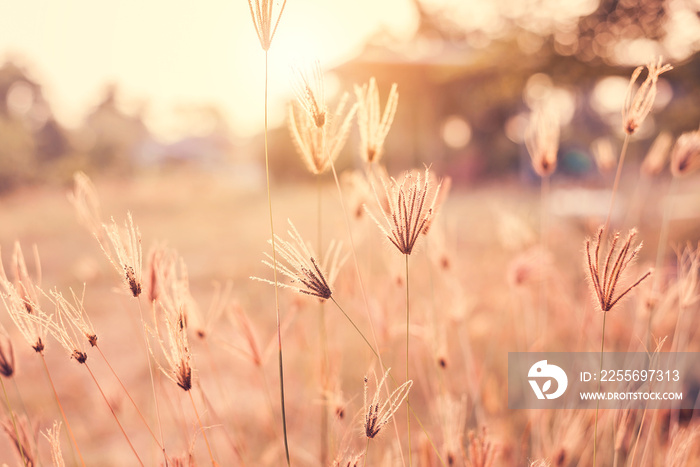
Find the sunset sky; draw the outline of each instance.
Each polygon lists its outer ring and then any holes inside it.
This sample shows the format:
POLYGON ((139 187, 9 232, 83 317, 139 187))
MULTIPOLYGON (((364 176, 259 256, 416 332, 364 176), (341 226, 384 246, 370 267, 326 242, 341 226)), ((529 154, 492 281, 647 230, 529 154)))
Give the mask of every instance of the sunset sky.
MULTIPOLYGON (((121 0, 117 2, 102 0, 24 0, 19 2, 1 1, 3 13, 0 17, 0 59, 13 57, 27 66, 37 80, 44 85, 46 94, 60 121, 70 126, 76 126, 94 104, 98 102, 106 83, 117 83, 122 91, 123 101, 127 109, 148 101, 147 124, 163 137, 174 136, 181 130, 171 116, 175 105, 213 104, 223 109, 235 133, 244 137, 258 130, 262 121, 262 112, 264 56, 253 28, 247 0, 205 0, 198 2, 178 0, 121 0)), ((290 96, 289 69, 290 63, 318 58, 325 67, 332 66, 353 55, 368 35, 385 26, 398 35, 410 33, 416 22, 415 13, 408 0, 365 0, 343 1, 289 0, 270 52, 270 69, 271 118, 279 120, 284 114, 283 102, 290 96)))
MULTIPOLYGON (((119 85, 122 107, 128 111, 145 107, 146 124, 160 137, 172 139, 188 133, 187 121, 178 116, 177 107, 209 105, 220 108, 237 136, 250 136, 261 129, 263 117, 264 56, 254 30, 247 0, 204 0, 197 2, 178 0, 24 0, 20 1, 0 0, 0 60, 11 58, 27 67, 35 79, 39 81, 60 122, 74 128, 101 98, 107 84, 119 85)), ((410 37, 417 25, 417 16, 412 0, 288 0, 270 55, 270 116, 272 125, 280 123, 285 115, 285 104, 291 97, 290 64, 319 59, 323 68, 331 68, 356 54, 368 37, 384 28, 400 39, 410 37)), ((521 28, 539 32, 571 30, 579 16, 589 14, 597 5, 596 0, 538 0, 534 1, 506 0, 487 2, 456 0, 423 0, 428 8, 438 5, 449 8, 449 17, 467 29, 480 29, 494 38, 503 33, 505 18, 517 22, 521 28)), ((672 0, 669 4, 669 24, 665 56, 672 60, 686 58, 700 42, 698 21, 683 0, 672 0)), ((641 40, 634 43, 622 43, 620 56, 627 65, 644 63, 651 57, 662 52, 654 42, 641 40)), ((333 80, 328 80, 327 94, 333 94, 333 80)))

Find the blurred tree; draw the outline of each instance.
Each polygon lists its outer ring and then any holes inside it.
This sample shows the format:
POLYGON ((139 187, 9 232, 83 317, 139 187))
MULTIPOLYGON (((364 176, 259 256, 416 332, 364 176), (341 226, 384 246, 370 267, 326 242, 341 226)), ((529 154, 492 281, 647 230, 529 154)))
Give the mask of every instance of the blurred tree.
POLYGON ((118 89, 116 85, 109 85, 105 90, 103 99, 87 117, 82 130, 84 138, 88 140, 87 147, 91 165, 103 169, 112 169, 120 172, 130 170, 137 156, 138 150, 149 138, 149 132, 140 114, 128 115, 118 107, 118 89))
POLYGON ((6 190, 16 185, 37 179, 39 163, 57 159, 67 154, 70 148, 65 131, 54 119, 49 104, 45 99, 40 85, 30 78, 26 70, 11 61, 7 61, 0 69, 0 190, 6 190))

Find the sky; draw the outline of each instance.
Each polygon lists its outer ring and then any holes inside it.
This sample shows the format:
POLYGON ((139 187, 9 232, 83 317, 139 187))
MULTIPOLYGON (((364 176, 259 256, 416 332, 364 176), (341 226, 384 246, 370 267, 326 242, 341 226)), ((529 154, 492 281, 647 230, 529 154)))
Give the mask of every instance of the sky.
MULTIPOLYGON (((124 108, 133 110, 146 103, 146 122, 154 132, 164 138, 174 138, 184 130, 175 110, 178 106, 213 105, 222 109, 234 133, 239 136, 249 136, 260 130, 263 121, 264 55, 254 30, 247 0, 119 0, 28 0, 16 1, 0 0, 0 61, 12 57, 28 67, 33 77, 43 84, 45 94, 60 122, 70 127, 77 127, 93 106, 99 102, 108 83, 118 83, 124 108)), ((285 114, 285 102, 291 98, 290 65, 316 59, 327 69, 355 55, 368 36, 384 27, 399 36, 410 34, 416 23, 415 13, 408 0, 288 0, 269 54, 271 123, 281 122, 285 114)))

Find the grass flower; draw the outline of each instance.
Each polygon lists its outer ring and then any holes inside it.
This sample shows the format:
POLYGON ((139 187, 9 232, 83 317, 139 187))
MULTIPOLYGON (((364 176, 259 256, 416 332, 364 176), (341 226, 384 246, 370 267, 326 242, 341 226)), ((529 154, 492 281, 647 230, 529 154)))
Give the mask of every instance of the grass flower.
POLYGON ((589 278, 596 299, 601 311, 605 312, 609 311, 626 295, 653 273, 651 269, 644 274, 631 285, 625 288, 620 292, 622 275, 629 264, 636 258, 642 247, 642 243, 633 248, 632 243, 636 234, 636 230, 632 229, 623 243, 618 247, 620 232, 615 233, 608 252, 605 256, 603 264, 600 263, 600 252, 604 228, 600 227, 598 231, 595 241, 586 240, 585 246, 589 278), (591 246, 595 248, 592 256, 591 252, 591 246))
POLYGON ((382 232, 397 248, 403 255, 410 255, 419 236, 430 222, 434 214, 436 202, 440 191, 440 183, 434 190, 431 185, 429 168, 426 167, 424 177, 417 173, 406 173, 400 182, 393 178, 388 181, 382 180, 388 206, 382 206, 377 195, 377 201, 381 208, 385 223, 380 222, 368 209, 369 215, 373 218, 382 232))
POLYGON ((100 204, 96 189, 88 176, 84 173, 79 171, 74 174, 74 187, 72 192, 68 194, 69 201, 73 206, 76 212, 79 223, 94 235, 101 235, 102 228, 102 224, 100 212, 100 204))
POLYGON ((37 463, 37 455, 30 441, 34 437, 35 429, 26 417, 16 417, 15 422, 5 418, 0 424, 7 435, 22 463, 26 467, 34 467, 37 463))
POLYGON ((475 467, 489 467, 495 465, 497 455, 497 451, 488 439, 485 426, 478 434, 473 431, 468 432, 468 444, 467 448, 469 463, 468 465, 475 467))
POLYGON ((663 73, 674 68, 668 64, 663 65, 661 56, 656 63, 651 61, 647 66, 648 71, 647 76, 633 96, 633 87, 644 68, 643 66, 637 67, 632 74, 627 91, 622 111, 623 121, 623 130, 629 135, 633 135, 650 112, 653 106, 657 91, 657 85, 658 77, 663 73))
POLYGON ((368 83, 361 86, 355 85, 354 90, 357 98, 358 106, 357 115, 360 134, 360 151, 362 159, 368 163, 377 162, 381 159, 385 139, 391 127, 397 107, 399 96, 396 83, 392 84, 383 113, 381 111, 379 93, 375 78, 371 77, 368 83))
POLYGON ((558 113, 549 103, 542 103, 536 107, 532 113, 530 121, 525 134, 525 141, 527 149, 531 157, 533 169, 539 176, 544 178, 549 176, 555 171, 557 162, 557 154, 559 146, 560 128, 558 113))
POLYGON ((388 398, 382 403, 380 399, 380 392, 389 374, 390 369, 387 369, 383 377, 376 385, 376 390, 372 399, 368 403, 368 392, 369 380, 368 376, 364 376, 364 404, 365 410, 364 433, 368 439, 373 439, 379 434, 381 430, 391 419, 400 406, 407 397, 412 386, 413 380, 406 381, 390 394, 388 398))
MULTIPOLYGON (((291 242, 276 236, 279 256, 287 262, 288 266, 277 263, 278 271, 292 280, 292 285, 278 283, 279 286, 289 288, 303 294, 315 296, 323 300, 331 298, 333 291, 331 285, 334 281, 340 269, 347 258, 347 255, 341 255, 342 243, 331 242, 328 248, 323 265, 319 264, 310 246, 305 243, 292 222, 288 220, 290 228, 288 232, 291 242)), ((271 256, 265 253, 268 260, 263 260, 264 264, 274 269, 271 256)), ((274 284, 274 282, 254 277, 250 278, 274 284)))
POLYGON ((110 248, 105 247, 98 237, 97 238, 103 251, 120 276, 122 277, 126 285, 134 297, 138 297, 141 293, 142 287, 142 259, 141 236, 138 228, 134 226, 132 215, 128 212, 125 224, 125 229, 122 231, 112 217, 111 224, 103 224, 103 228, 109 241, 110 248))
POLYGON ((56 307, 57 313, 60 321, 66 320, 71 326, 79 331, 88 341, 92 347, 97 346, 97 336, 93 326, 86 312, 83 304, 84 300, 84 288, 83 295, 79 297, 70 289, 73 301, 72 303, 65 299, 61 293, 54 289, 49 292, 49 297, 56 307))
POLYGON ((347 140, 351 124, 355 111, 355 105, 346 113, 348 98, 347 92, 341 99, 335 111, 321 127, 315 125, 314 120, 310 118, 308 112, 297 112, 293 103, 289 108, 289 126, 293 141, 307 168, 313 175, 318 175, 327 171, 330 166, 330 162, 336 160, 347 140))
POLYGON ((466 464, 465 454, 464 450, 465 428, 467 417, 467 400, 464 394, 459 400, 449 395, 445 395, 438 400, 439 415, 443 433, 443 451, 446 461, 449 466, 466 464))
POLYGON ((292 139, 296 147, 309 171, 315 175, 321 174, 328 170, 331 162, 336 160, 348 137, 351 124, 357 105, 353 105, 346 113, 348 94, 344 94, 341 98, 334 113, 328 114, 325 104, 323 78, 319 63, 314 61, 314 66, 309 70, 294 68, 294 76, 293 85, 297 97, 296 102, 289 106, 289 126, 292 139))
POLYGON ((41 433, 48 442, 51 448, 51 458, 53 467, 65 467, 65 462, 62 453, 60 439, 61 423, 54 421, 52 428, 46 430, 46 433, 41 433))
POLYGON ((325 125, 327 111, 325 103, 325 89, 322 71, 321 72, 320 63, 316 60, 309 67, 292 66, 292 84, 296 97, 296 101, 300 108, 304 110, 308 118, 317 128, 321 128, 325 125))
POLYGON ((0 323, 0 375, 9 378, 14 374, 15 366, 14 350, 9 335, 4 327, 0 323))
MULTIPOLYGON (((88 356, 71 321, 66 313, 66 309, 73 306, 64 299, 61 294, 54 290, 51 293, 51 297, 56 309, 58 318, 56 322, 49 320, 46 324, 49 331, 62 347, 67 350, 71 358, 75 359, 78 363, 83 364, 87 361, 88 356)), ((94 341, 96 344, 96 336, 94 341)))
POLYGON ((165 338, 162 337, 157 325, 159 320, 154 316, 156 327, 154 334, 160 346, 166 362, 165 366, 159 365, 160 369, 166 377, 175 383, 185 391, 189 391, 192 387, 192 380, 191 353, 187 336, 187 327, 185 317, 183 313, 175 309, 166 308, 163 304, 159 302, 161 309, 165 326, 165 338))
POLYGON ((601 174, 605 174, 611 171, 616 165, 616 156, 614 153, 612 142, 609 137, 602 137, 593 141, 591 148, 597 168, 601 174))
POLYGON ((672 143, 672 138, 669 132, 661 132, 655 139, 650 148, 640 168, 641 173, 649 177, 658 175, 664 168, 667 162, 672 143))
POLYGON ((29 301, 29 299, 22 297, 13 283, 8 280, 3 267, 0 262, 0 298, 12 320, 15 324, 23 337, 32 348, 38 353, 43 353, 45 346, 45 337, 47 333, 48 325, 51 319, 39 307, 36 302, 29 301))
POLYGON ((259 39, 262 49, 267 52, 270 47, 286 4, 286 0, 282 0, 282 4, 279 11, 276 15, 273 11, 273 5, 275 2, 271 0, 248 0, 252 19, 254 24, 255 30, 259 39))
POLYGON ((175 309, 158 302, 161 308, 165 325, 165 340, 158 328, 158 320, 155 315, 156 307, 153 308, 156 327, 153 333, 159 343, 166 362, 166 366, 158 365, 166 377, 175 383, 188 394, 208 451, 212 466, 218 466, 213 456, 211 448, 192 395, 193 382, 192 377, 193 370, 191 362, 192 356, 187 334, 187 324, 184 312, 180 309, 175 309))
POLYGON ((677 140, 671 155, 671 172, 676 177, 687 175, 697 170, 700 166, 700 129, 696 130, 698 131, 683 133, 677 140))

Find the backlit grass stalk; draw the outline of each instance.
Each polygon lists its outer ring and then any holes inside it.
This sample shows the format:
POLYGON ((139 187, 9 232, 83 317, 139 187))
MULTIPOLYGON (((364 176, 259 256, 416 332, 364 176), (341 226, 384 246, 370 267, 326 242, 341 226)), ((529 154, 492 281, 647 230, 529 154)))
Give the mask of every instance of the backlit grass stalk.
POLYGON ((103 398, 111 413, 118 425, 122 433, 141 466, 144 465, 139 456, 137 452, 131 442, 127 434, 119 420, 113 408, 109 402, 100 385, 95 376, 89 367, 86 362, 83 362, 84 366, 85 366, 103 398))
MULTIPOLYGON (((546 204, 548 198, 550 186, 550 178, 556 169, 560 135, 560 122, 558 110, 554 108, 552 103, 548 101, 542 101, 534 109, 526 132, 525 139, 526 146, 530 155, 533 169, 541 177, 540 198, 540 215, 541 245, 544 253, 548 250, 548 237, 547 233, 549 213, 546 204)), ((540 283, 540 309, 538 314, 540 323, 537 327, 539 334, 536 339, 546 334, 547 318, 547 281, 543 279, 540 283)), ((545 254, 540 257, 544 263, 545 254)))
MULTIPOLYGON (((11 423, 18 440, 20 439, 20 436, 14 412, 11 405, 4 383, 3 379, 4 378, 0 377, 0 385, 2 386, 3 394, 5 398, 7 410, 10 415, 11 423)), ((27 466, 27 461, 23 449, 22 442, 17 444, 20 454, 20 456, 24 465, 27 466)))
MULTIPOLYGON (((617 248, 621 233, 617 232, 613 236, 601 270, 600 257, 600 250, 604 235, 605 227, 600 227, 594 241, 587 239, 585 243, 585 247, 588 272, 588 277, 598 306, 603 315, 603 320, 601 338, 600 365, 599 372, 602 371, 606 320, 607 312, 612 310, 618 302, 643 281, 652 274, 652 270, 648 271, 632 284, 616 294, 616 290, 621 286, 620 281, 625 270, 638 255, 642 247, 642 242, 634 248, 632 244, 637 231, 632 229, 623 243, 617 248), (591 251, 593 245, 595 249, 592 255, 591 251)), ((596 404, 594 428, 593 463, 597 467, 597 435, 599 399, 596 404)), ((601 383, 599 379, 598 386, 599 392, 601 383)))
MULTIPOLYGON (((6 330, 0 322, 0 382, 13 429, 18 440, 21 440, 14 411, 10 402, 4 383, 4 378, 12 378, 15 368, 14 352, 12 343, 6 330)), ((27 464, 23 450, 22 442, 17 444, 20 452, 20 456, 24 464, 27 464)))
POLYGON ((630 137, 635 133, 652 110, 657 92, 657 84, 659 75, 674 68, 668 64, 664 65, 660 56, 657 62, 653 61, 647 65, 648 75, 633 95, 633 90, 636 82, 645 67, 639 66, 633 71, 626 94, 622 110, 622 127, 625 135, 612 189, 610 205, 603 231, 607 233, 610 224, 625 158, 630 137))
POLYGON ((163 447, 155 434, 146 420, 143 414, 125 386, 109 362, 99 346, 100 345, 95 345, 95 347, 105 363, 117 381, 127 397, 135 409, 139 417, 143 423, 146 427, 153 439, 158 446, 161 451, 163 451, 163 447))
MULTIPOLYGON (((273 265, 277 265, 277 253, 275 241, 273 214, 271 196, 268 145, 268 52, 286 5, 286 0, 283 0, 280 9, 275 18, 273 11, 273 0, 248 0, 250 11, 255 30, 265 55, 264 106, 264 145, 267 193, 270 228, 270 234, 272 241, 272 255, 273 265)), ((274 273, 276 320, 278 347, 278 355, 280 386, 280 398, 284 441, 285 453, 287 465, 291 465, 289 451, 287 432, 284 387, 283 355, 280 322, 279 294, 277 284, 277 271, 275 266, 274 273)))
POLYGON ((81 334, 87 339, 91 346, 95 346, 98 338, 83 307, 83 297, 79 298, 71 289, 73 304, 66 299, 55 288, 46 295, 56 307, 55 319, 39 315, 35 318, 40 324, 45 325, 48 330, 58 342, 76 362, 84 366, 92 378, 129 446, 137 459, 140 465, 144 465, 101 387, 95 376, 87 364, 88 355, 83 348, 81 334))
POLYGON ((55 387, 54 383, 52 379, 44 356, 42 352, 39 352, 43 365, 51 387, 53 392, 60 412, 64 421, 71 440, 80 460, 81 465, 85 467, 86 465, 81 452, 77 443, 76 439, 66 415, 55 387))

